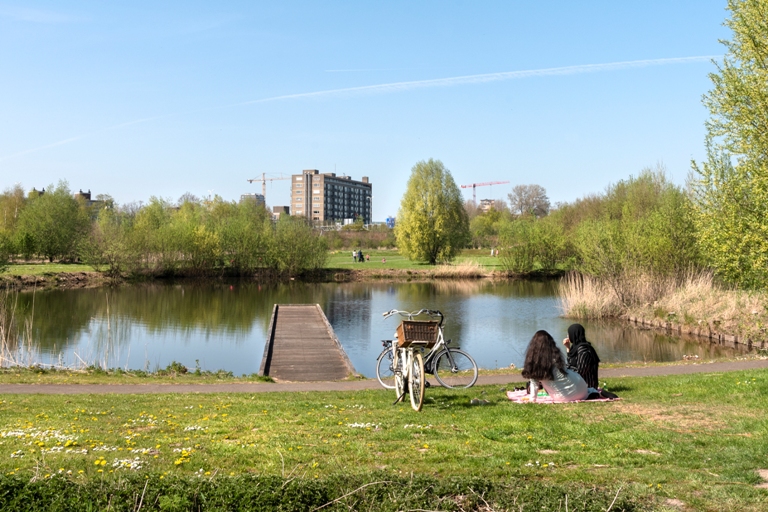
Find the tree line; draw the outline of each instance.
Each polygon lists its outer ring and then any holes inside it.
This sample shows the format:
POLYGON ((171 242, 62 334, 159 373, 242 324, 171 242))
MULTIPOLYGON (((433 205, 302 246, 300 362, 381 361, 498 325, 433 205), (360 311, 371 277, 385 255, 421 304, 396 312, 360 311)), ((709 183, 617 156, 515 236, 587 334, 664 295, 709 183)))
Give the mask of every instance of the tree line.
POLYGON ((27 195, 19 185, 5 191, 0 197, 0 263, 12 257, 66 261, 81 261, 112 276, 128 275, 141 276, 206 275, 216 274, 249 275, 260 270, 292 274, 324 267, 327 257, 327 242, 302 218, 283 216, 275 223, 265 206, 252 201, 228 202, 217 196, 201 200, 187 193, 176 203, 153 196, 147 204, 118 205, 107 195, 94 202, 73 196, 65 181, 56 186, 50 185, 43 194, 34 190, 27 195))

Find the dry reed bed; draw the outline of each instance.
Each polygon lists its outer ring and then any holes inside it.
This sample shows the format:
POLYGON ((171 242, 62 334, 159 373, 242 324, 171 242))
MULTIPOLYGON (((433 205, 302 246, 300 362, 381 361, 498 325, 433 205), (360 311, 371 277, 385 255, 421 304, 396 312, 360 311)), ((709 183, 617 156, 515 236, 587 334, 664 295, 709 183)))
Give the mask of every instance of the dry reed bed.
POLYGON ((565 316, 580 319, 615 318, 629 316, 648 319, 658 319, 682 325, 728 334, 755 341, 768 340, 768 296, 767 292, 730 289, 716 283, 711 273, 701 272, 692 272, 680 278, 655 278, 645 275, 623 276, 613 282, 573 273, 566 276, 560 282, 561 307, 565 316))

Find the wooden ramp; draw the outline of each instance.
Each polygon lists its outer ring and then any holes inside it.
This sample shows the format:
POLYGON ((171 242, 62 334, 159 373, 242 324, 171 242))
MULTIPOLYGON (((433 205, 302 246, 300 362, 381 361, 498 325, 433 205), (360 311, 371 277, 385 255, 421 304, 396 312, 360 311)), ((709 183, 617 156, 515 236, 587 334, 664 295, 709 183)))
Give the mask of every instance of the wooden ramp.
POLYGON ((354 374, 354 369, 319 304, 307 305, 275 304, 268 332, 268 336, 259 374, 287 381, 326 381, 341 380, 354 374))

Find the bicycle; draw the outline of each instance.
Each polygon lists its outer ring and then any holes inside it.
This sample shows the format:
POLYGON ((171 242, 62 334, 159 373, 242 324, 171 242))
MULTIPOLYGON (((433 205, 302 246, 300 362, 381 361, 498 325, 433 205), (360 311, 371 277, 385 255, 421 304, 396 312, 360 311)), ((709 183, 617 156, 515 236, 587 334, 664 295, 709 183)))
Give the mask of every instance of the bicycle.
MULTIPOLYGON (((432 349, 424 358, 425 372, 433 375, 441 386, 451 389, 457 388, 462 389, 469 388, 476 383, 478 375, 478 367, 473 358, 466 352, 458 348, 448 346, 452 340, 445 340, 442 327, 444 316, 440 311, 423 309, 415 312, 392 310, 383 314, 385 318, 397 314, 411 320, 419 316, 427 316, 431 318, 439 318, 439 322, 435 322, 437 334, 436 340, 432 349)), ((401 373, 396 358, 397 352, 394 340, 382 340, 384 348, 377 360, 376 373, 378 381, 385 389, 398 389, 398 374, 401 373)), ((425 387, 429 387, 429 382, 425 382, 425 387)), ((399 329, 397 336, 399 341, 399 329)))

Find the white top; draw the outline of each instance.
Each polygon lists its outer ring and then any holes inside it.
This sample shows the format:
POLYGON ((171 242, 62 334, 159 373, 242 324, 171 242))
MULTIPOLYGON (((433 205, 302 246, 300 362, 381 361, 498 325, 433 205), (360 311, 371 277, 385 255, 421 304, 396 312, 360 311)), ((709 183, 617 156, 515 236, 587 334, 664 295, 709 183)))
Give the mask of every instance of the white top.
POLYGON ((564 373, 556 368, 553 370, 554 380, 543 380, 540 382, 549 395, 550 399, 555 402, 566 402, 586 399, 589 394, 588 387, 586 383, 578 373, 567 368, 564 373))

